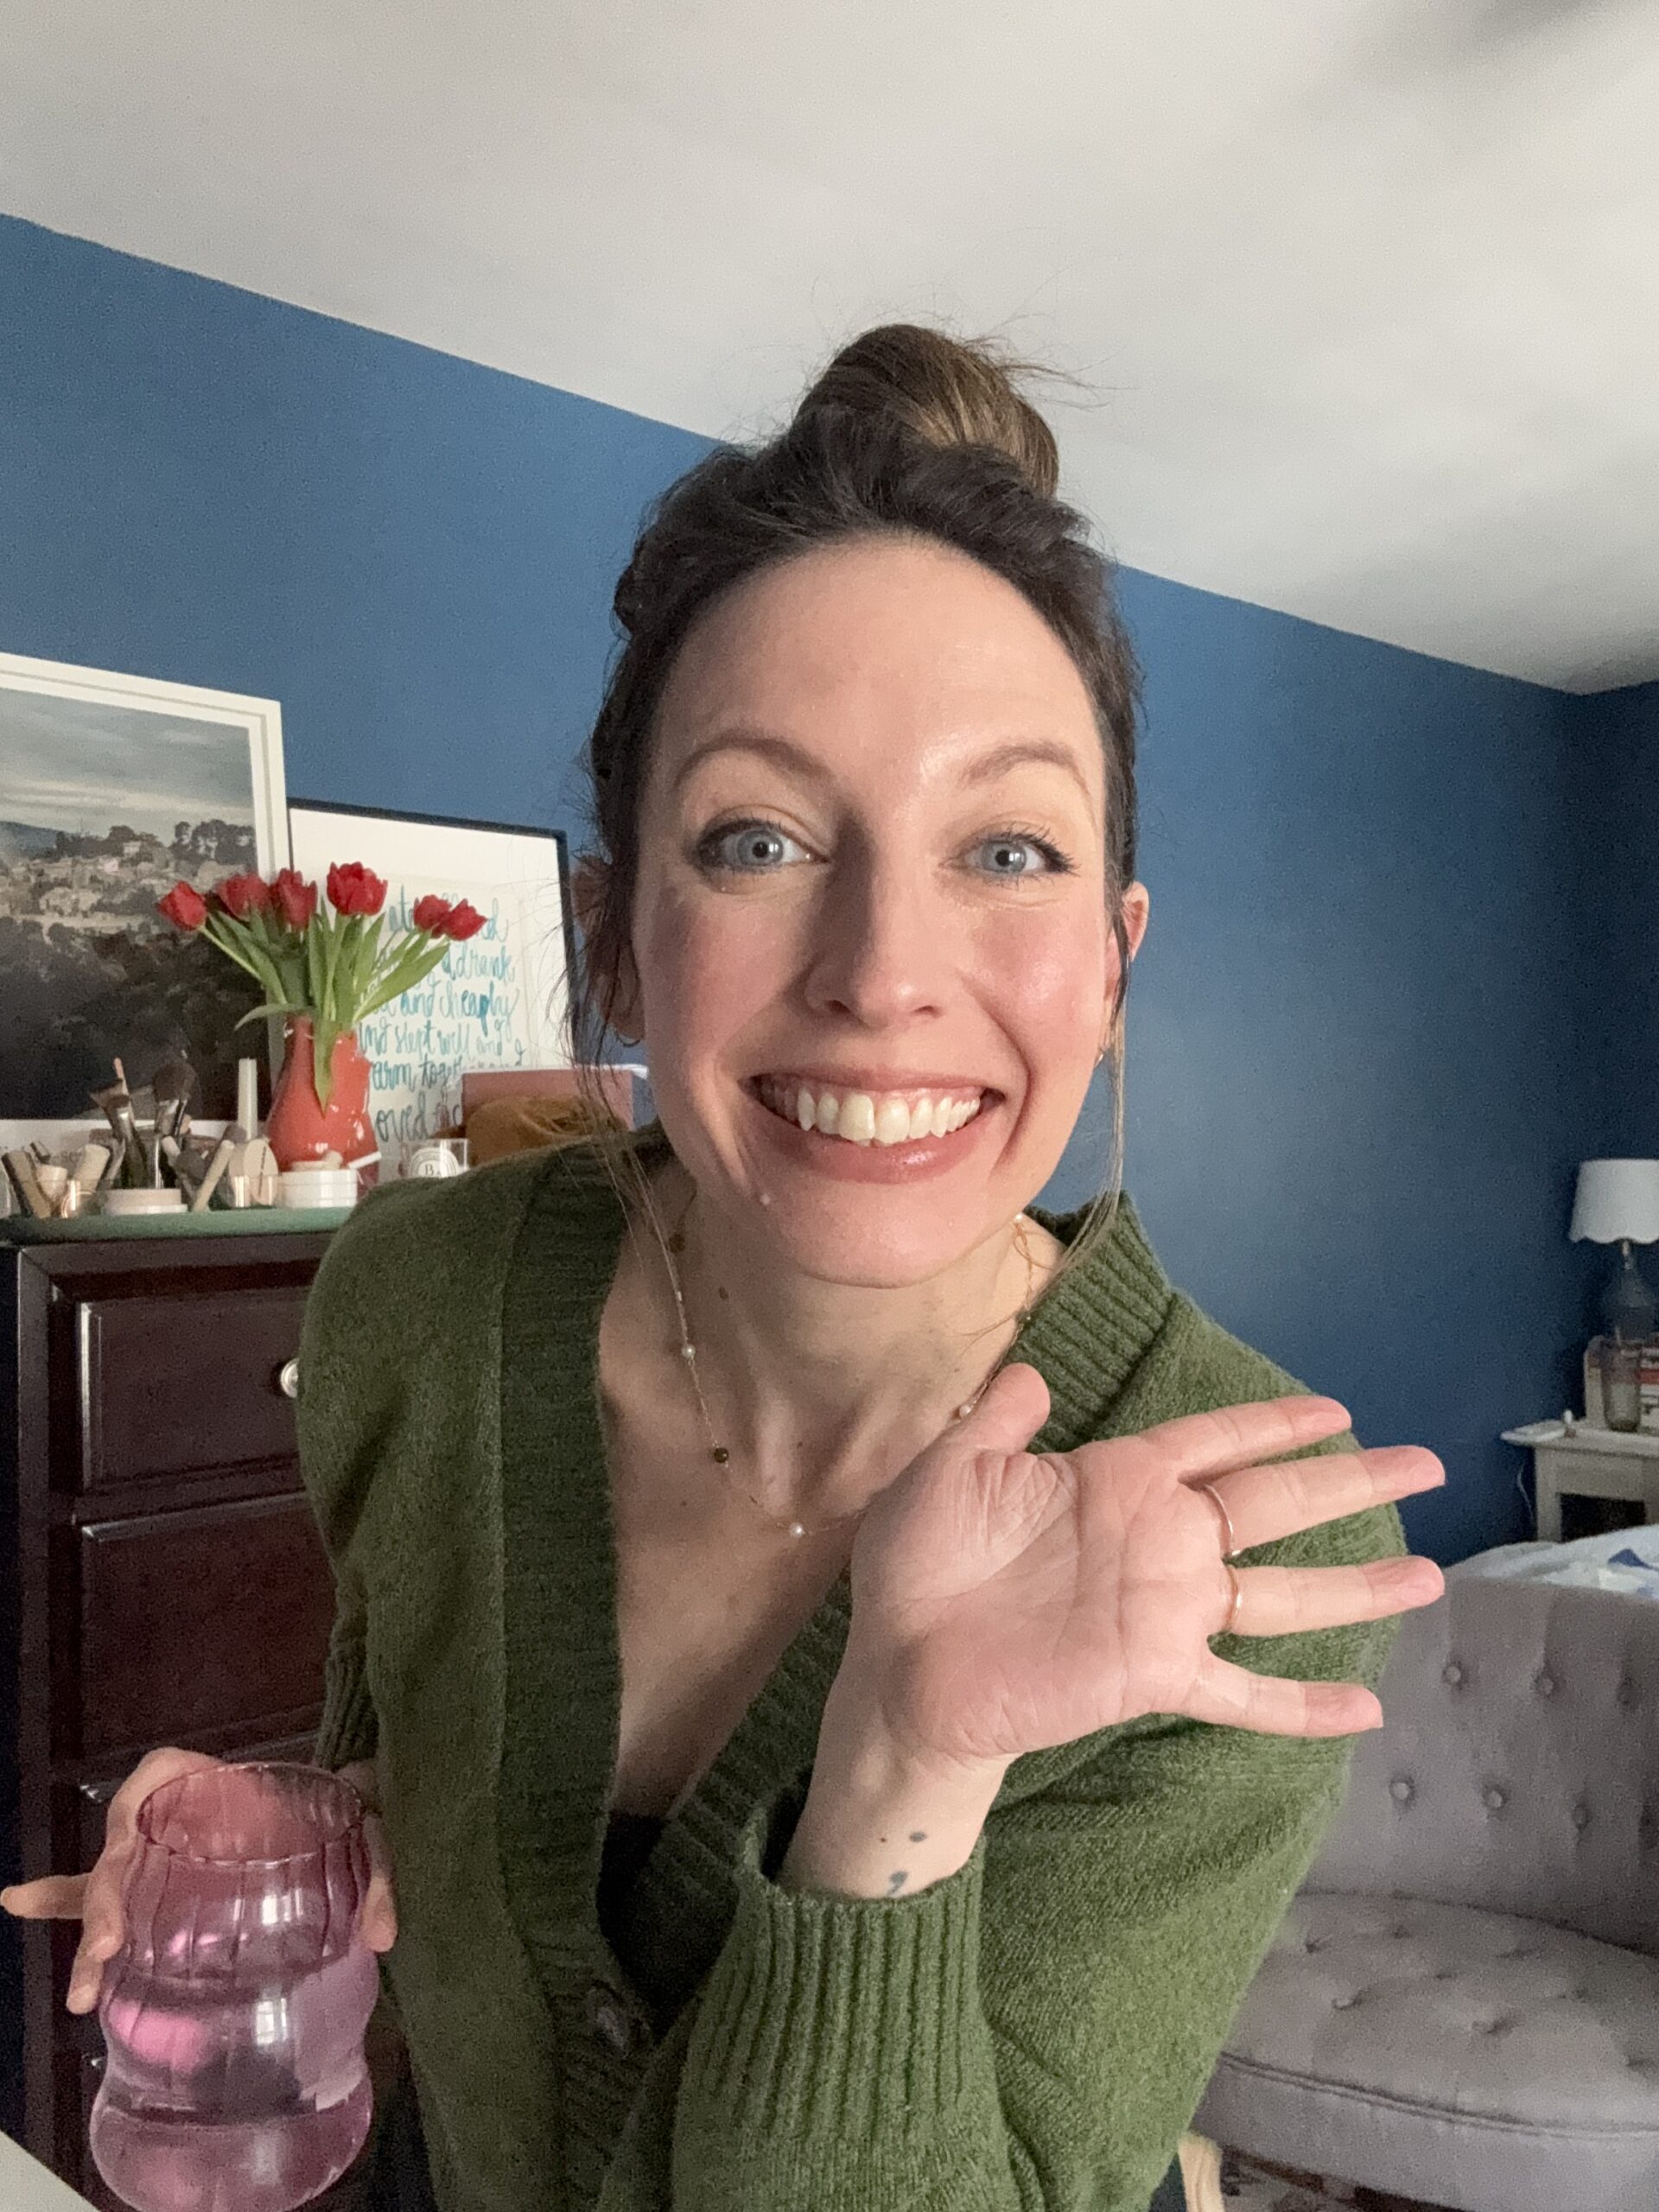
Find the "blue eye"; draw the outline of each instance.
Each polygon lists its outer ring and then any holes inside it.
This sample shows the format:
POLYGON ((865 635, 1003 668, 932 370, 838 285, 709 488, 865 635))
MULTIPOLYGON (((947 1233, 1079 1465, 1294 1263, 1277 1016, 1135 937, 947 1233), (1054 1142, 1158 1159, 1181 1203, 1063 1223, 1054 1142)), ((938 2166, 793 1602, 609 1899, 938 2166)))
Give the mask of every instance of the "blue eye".
POLYGON ((697 848, 697 859, 705 867, 736 873, 753 874, 776 872, 768 861, 766 849, 793 844, 797 842, 773 823, 760 820, 731 823, 709 832, 697 848), (740 857, 732 857, 728 849, 734 849, 740 857))
MULTIPOLYGON (((756 817, 727 823, 710 830, 695 849, 698 865, 713 873, 754 874, 777 872, 785 857, 782 848, 804 849, 774 822, 756 817)), ((994 851, 1015 861, 1014 865, 997 865, 985 872, 1011 882, 1039 874, 1064 874, 1074 872, 1074 864, 1052 841, 1033 830, 1011 827, 982 838, 976 849, 994 851), (1035 870, 1020 855, 1032 852, 1041 855, 1044 866, 1035 870)))
MULTIPOLYGON (((1065 854, 1049 840, 1034 832, 1011 830, 995 834, 982 841, 980 849, 990 849, 1001 855, 1018 855, 1023 848, 1042 855, 1045 865, 1042 874, 1065 874, 1072 872, 1072 864, 1065 854)), ((1011 867, 998 866, 988 872, 1011 880, 1020 880, 1034 872, 1027 864, 1011 867)))

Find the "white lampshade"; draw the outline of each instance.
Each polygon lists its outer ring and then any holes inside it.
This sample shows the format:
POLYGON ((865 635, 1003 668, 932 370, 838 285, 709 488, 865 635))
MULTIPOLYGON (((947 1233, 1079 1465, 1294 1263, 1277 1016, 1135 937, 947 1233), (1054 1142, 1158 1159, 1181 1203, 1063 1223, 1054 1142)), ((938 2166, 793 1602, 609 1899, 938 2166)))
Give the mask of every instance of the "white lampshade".
POLYGON ((1609 1159, 1584 1161, 1580 1166, 1569 1238, 1612 1243, 1626 1239, 1641 1244, 1659 1241, 1659 1160, 1609 1159))

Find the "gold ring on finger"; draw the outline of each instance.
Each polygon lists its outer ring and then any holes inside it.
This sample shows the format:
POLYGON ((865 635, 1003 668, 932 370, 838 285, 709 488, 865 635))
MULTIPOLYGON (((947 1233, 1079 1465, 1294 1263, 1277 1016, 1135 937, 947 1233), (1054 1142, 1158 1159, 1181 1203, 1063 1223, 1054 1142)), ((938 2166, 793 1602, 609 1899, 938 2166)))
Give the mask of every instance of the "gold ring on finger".
POLYGON ((1238 1571, 1230 1560, 1224 1560, 1222 1563, 1230 1582, 1231 1598, 1227 1617, 1217 1634, 1233 1633, 1236 1623, 1243 1594, 1241 1577, 1238 1571))
POLYGON ((1212 1483, 1202 1483, 1196 1486, 1206 1496, 1219 1515, 1223 1531, 1222 1554, 1224 1560, 1231 1557, 1238 1548, 1229 1509, 1217 1487, 1212 1483))

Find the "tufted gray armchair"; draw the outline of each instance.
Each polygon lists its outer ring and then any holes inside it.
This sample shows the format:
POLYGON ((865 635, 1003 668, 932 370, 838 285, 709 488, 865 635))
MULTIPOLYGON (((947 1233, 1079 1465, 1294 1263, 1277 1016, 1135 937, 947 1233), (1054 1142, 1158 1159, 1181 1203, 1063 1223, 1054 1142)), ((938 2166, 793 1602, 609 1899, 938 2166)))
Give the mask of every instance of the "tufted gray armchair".
POLYGON ((1208 2137, 1271 2160, 1468 2212, 1655 2212, 1659 2193, 1659 1602, 1624 1593, 1480 1577, 1471 1562, 1448 1572, 1446 1598, 1404 1621, 1381 1690, 1387 1725, 1359 1739, 1346 1803, 1246 1997, 1194 2125, 1208 2137))

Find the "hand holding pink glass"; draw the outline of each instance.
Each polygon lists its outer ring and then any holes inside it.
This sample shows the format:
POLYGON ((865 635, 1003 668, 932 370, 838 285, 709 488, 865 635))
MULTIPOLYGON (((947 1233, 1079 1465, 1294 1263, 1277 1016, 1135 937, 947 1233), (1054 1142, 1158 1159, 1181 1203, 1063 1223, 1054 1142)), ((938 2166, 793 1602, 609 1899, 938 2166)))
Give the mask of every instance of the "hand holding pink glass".
POLYGON ((212 1767, 166 1782, 141 1805, 123 1891, 125 1942, 105 1973, 99 2009, 109 2059, 90 2122, 92 2155, 106 2182, 138 2212, 288 2212, 321 2193, 350 2164, 365 2137, 373 2104, 362 2043, 379 1987, 377 1964, 359 1930, 372 1872, 361 1802, 348 1783, 320 1770, 276 1764, 212 1767))
POLYGON ((20 1917, 81 1917, 83 1929, 67 2002, 76 2012, 97 2004, 109 2056, 90 2123, 92 2156, 109 2186, 138 2212, 289 2212, 324 2190, 353 2161, 366 2134, 372 2104, 362 2043, 379 1983, 374 1954, 393 1942, 397 1928, 383 1836, 349 1778, 372 1779, 367 1765, 338 1776, 302 1765, 226 1764, 171 1748, 151 1753, 118 1792, 108 1814, 105 1847, 90 1876, 48 1877, 5 1891, 4 1906, 20 1917))

